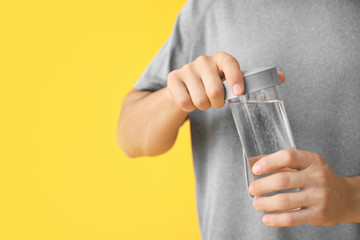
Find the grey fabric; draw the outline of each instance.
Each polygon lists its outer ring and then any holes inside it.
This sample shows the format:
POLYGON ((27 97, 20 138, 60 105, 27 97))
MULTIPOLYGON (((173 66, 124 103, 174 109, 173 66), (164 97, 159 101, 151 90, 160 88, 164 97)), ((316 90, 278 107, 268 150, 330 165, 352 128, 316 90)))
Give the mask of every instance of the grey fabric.
MULTIPOLYGON (((360 176, 360 5, 360 0, 305 0, 301 1, 289 0, 189 0, 180 13, 171 36, 149 65, 134 87, 140 90, 156 90, 165 86, 168 73, 194 60, 201 55, 212 55, 220 51, 224 51, 234 56, 239 62, 243 70, 250 69, 261 66, 275 66, 286 75, 286 81, 280 88, 287 112, 297 148, 318 153, 324 158, 337 173, 347 176, 360 176)), ((330 227, 317 227, 306 225, 287 228, 273 228, 265 226, 261 221, 263 213, 254 209, 246 191, 241 146, 228 104, 222 109, 196 110, 190 114, 193 155, 196 183, 197 206, 202 239, 360 239, 360 224, 348 223, 340 224, 330 227)))

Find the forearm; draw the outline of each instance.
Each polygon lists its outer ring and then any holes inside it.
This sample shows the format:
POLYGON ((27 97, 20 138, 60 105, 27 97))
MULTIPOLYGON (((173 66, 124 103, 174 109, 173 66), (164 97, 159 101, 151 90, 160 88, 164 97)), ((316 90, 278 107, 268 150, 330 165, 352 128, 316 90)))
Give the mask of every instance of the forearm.
POLYGON ((166 87, 155 92, 146 92, 138 93, 135 97, 131 96, 127 97, 123 105, 122 110, 118 124, 117 135, 119 145, 129 157, 148 156, 157 155, 165 152, 172 147, 176 139, 179 128, 187 117, 188 113, 181 110, 174 102, 170 93, 166 87))

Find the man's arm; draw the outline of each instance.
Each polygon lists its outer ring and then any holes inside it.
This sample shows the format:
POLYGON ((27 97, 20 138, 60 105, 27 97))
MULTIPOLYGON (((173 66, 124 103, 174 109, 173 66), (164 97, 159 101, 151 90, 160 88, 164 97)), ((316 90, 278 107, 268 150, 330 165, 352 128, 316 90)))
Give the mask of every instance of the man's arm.
MULTIPOLYGON (((154 92, 133 90, 129 93, 124 102, 118 124, 117 135, 118 142, 120 146, 129 157, 148 156, 158 155, 167 151, 172 147, 176 139, 179 127, 182 125, 188 114, 197 108, 204 111, 212 107, 216 109, 223 107, 225 103, 225 94, 222 82, 226 78, 232 92, 236 96, 240 96, 244 90, 244 83, 239 63, 234 57, 224 52, 220 52, 212 56, 200 56, 194 61, 185 65, 181 68, 173 71, 168 75, 167 83, 167 87, 154 92)), ((280 81, 284 82, 285 78, 284 74, 279 72, 280 81)))
MULTIPOLYGON (((158 155, 170 149, 173 145, 176 139, 179 128, 187 117, 188 113, 196 109, 206 110, 211 107, 220 108, 225 104, 224 97, 225 95, 222 80, 226 79, 234 95, 239 96, 242 94, 244 88, 243 77, 241 73, 240 66, 236 59, 232 56, 224 52, 220 52, 212 56, 200 56, 194 61, 185 65, 181 68, 173 71, 168 75, 167 83, 167 87, 154 92, 132 90, 124 101, 118 124, 117 137, 119 145, 129 157, 148 156, 158 155)), ((279 78, 284 79, 283 73, 279 78)))
POLYGON ((172 147, 176 139, 179 128, 183 123, 189 113, 180 109, 175 103, 167 87, 154 92, 146 91, 139 91, 134 89, 128 94, 123 103, 122 110, 118 123, 117 136, 118 143, 127 156, 134 158, 135 157, 147 155, 148 156, 157 155, 165 152, 172 147))

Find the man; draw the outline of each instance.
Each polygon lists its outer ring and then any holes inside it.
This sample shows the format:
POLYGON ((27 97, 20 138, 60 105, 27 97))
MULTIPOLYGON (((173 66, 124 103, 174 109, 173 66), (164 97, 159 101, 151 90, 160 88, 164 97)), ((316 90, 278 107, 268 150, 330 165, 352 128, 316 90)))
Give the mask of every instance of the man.
MULTIPOLYGON (((196 185, 197 205, 202 239, 360 239, 360 157, 360 9, 360 1, 342 0, 297 1, 293 0, 189 0, 180 13, 171 36, 149 65, 124 101, 118 127, 118 142, 129 157, 158 155, 173 147, 179 128, 186 119, 190 118, 196 185), (277 66, 286 76, 286 82, 281 89, 297 148, 303 150, 285 150, 263 157, 253 168, 254 175, 273 172, 284 167, 295 168, 298 172, 276 173, 253 183, 249 189, 253 196, 284 189, 300 188, 299 192, 257 198, 251 203, 243 183, 242 149, 228 104, 224 102, 224 93, 221 82, 226 79, 235 95, 241 95, 244 89, 241 70, 269 65, 277 66), (264 211, 290 210, 298 207, 302 210, 275 214, 267 214, 259 221, 264 211)), ((279 76, 283 82, 285 75, 279 71, 279 76)))

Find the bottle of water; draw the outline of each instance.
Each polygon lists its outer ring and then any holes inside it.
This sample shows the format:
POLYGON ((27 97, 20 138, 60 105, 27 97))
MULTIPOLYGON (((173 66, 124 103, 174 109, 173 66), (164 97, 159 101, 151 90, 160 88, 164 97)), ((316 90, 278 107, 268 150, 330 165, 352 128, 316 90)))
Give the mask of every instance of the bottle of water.
MULTIPOLYGON (((279 93, 279 85, 281 84, 276 67, 264 67, 248 71, 243 72, 244 82, 245 87, 244 94, 239 97, 232 94, 226 81, 224 81, 224 85, 226 96, 226 100, 228 100, 241 142, 243 150, 243 156, 245 167, 245 175, 248 188, 252 181, 267 176, 268 174, 258 176, 253 174, 251 170, 253 165, 261 158, 267 155, 281 150, 290 149, 296 149, 295 145, 283 102, 280 98, 279 93)), ((292 189, 265 194, 266 196, 273 195, 281 192, 298 191, 298 189, 292 189)), ((251 198, 257 197, 249 194, 251 198)), ((285 171, 292 169, 281 169, 285 171)))

